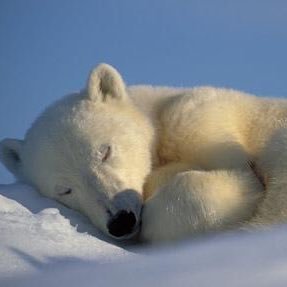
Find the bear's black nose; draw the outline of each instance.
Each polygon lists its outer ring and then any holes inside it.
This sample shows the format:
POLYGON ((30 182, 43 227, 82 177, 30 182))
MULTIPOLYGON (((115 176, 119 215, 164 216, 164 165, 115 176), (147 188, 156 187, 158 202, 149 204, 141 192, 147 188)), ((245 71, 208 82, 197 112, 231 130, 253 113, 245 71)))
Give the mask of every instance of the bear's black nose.
POLYGON ((114 217, 112 217, 107 226, 110 234, 116 237, 122 237, 122 236, 130 234, 133 230, 136 224, 136 217, 134 213, 130 211, 129 212, 125 210, 119 210, 114 217))

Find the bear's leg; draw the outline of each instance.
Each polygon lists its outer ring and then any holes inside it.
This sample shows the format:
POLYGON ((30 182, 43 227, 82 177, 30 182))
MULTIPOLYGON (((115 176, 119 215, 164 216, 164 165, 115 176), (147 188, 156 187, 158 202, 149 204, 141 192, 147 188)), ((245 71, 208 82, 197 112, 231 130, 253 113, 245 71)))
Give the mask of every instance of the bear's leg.
POLYGON ((192 169, 196 169, 196 167, 187 162, 173 162, 171 163, 170 163, 155 169, 149 174, 145 182, 144 187, 144 200, 146 200, 154 194, 154 192, 164 185, 173 177, 180 172, 182 172, 187 171, 192 169))
MULTIPOLYGON (((225 170, 209 171, 191 170, 192 171, 179 172, 163 185, 159 184, 159 188, 146 202, 143 210, 142 221, 142 239, 153 242, 160 241, 168 241, 183 238, 189 235, 216 230, 233 227, 248 219, 252 216, 257 204, 263 193, 263 187, 252 171, 234 170, 227 171, 225 170)), ((155 176, 159 176, 158 172, 155 176)))
POLYGON ((267 143, 265 148, 259 157, 258 164, 266 179, 266 191, 263 199, 259 206, 255 216, 250 221, 247 225, 247 227, 260 227, 271 224, 287 223, 287 128, 281 128, 276 130, 270 139, 267 143))

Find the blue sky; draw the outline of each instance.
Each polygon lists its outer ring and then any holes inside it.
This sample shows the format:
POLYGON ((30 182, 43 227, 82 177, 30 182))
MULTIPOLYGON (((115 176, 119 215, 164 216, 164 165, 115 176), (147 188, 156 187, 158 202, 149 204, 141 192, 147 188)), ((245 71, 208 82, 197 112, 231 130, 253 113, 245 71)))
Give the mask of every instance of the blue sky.
MULTIPOLYGON (((146 83, 150 84, 180 86, 210 85, 230 87, 265 96, 287 96, 287 1, 283 0, 208 0, 141 0, 84 0, 51 0, 47 1, 31 0, 0 0, 0 139, 7 137, 22 138, 35 117, 49 104, 65 94, 80 89, 84 86, 89 70, 95 65, 101 62, 107 62, 119 69, 128 84, 146 83)), ((0 182, 10 182, 12 177, 0 166, 0 182)))

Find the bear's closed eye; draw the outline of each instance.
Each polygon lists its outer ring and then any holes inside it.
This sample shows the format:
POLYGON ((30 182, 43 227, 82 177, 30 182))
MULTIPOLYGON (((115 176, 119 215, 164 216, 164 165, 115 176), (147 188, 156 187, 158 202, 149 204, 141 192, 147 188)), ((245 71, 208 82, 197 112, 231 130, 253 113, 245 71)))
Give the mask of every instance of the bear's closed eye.
POLYGON ((62 195, 67 195, 72 193, 72 189, 70 188, 67 189, 67 190, 59 194, 59 195, 64 196, 62 195))
POLYGON ((57 194, 60 196, 68 195, 72 193, 72 188, 67 187, 60 185, 56 185, 55 189, 57 194))

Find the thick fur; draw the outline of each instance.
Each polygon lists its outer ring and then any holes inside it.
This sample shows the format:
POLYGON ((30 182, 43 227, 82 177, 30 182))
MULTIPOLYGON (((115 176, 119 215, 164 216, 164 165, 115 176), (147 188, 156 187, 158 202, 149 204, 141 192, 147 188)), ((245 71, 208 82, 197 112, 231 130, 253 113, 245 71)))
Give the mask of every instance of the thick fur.
POLYGON ((111 215, 124 208, 132 210, 140 221, 141 206, 143 199, 141 238, 152 242, 174 240, 201 233, 239 227, 256 227, 287 221, 287 188, 285 183, 287 167, 287 100, 261 98, 231 90, 208 87, 189 89, 180 89, 163 87, 136 86, 127 88, 118 72, 110 66, 102 64, 91 72, 86 89, 79 93, 68 96, 48 108, 35 122, 27 133, 23 141, 8 139, 1 142, 0 156, 3 163, 16 177, 37 187, 40 192, 86 214, 98 228, 108 234, 107 223, 111 215), (72 189, 71 193, 64 195, 66 189, 72 189))

